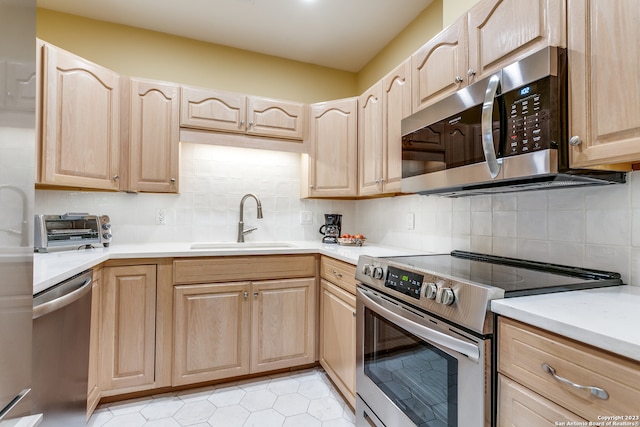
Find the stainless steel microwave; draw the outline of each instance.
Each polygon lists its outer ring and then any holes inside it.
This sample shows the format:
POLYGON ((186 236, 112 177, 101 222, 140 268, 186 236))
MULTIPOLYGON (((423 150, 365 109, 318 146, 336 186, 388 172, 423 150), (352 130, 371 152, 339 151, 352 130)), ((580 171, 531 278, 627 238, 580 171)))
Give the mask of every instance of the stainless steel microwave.
POLYGON ((566 49, 547 47, 425 108, 402 120, 402 191, 406 193, 437 194, 453 197, 481 194, 576 186, 625 183, 626 173, 595 170, 569 169, 567 72, 566 49))

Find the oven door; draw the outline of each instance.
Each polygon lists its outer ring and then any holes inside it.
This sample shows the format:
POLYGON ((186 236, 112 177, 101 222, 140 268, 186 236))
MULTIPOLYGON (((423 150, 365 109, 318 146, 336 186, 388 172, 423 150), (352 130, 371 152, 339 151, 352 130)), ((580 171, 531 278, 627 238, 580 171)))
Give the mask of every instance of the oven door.
POLYGON ((357 345, 356 388, 358 403, 356 410, 356 426, 415 426, 482 427, 490 424, 490 383, 486 383, 490 377, 485 365, 489 357, 490 340, 480 339, 374 290, 359 285, 357 292, 357 345))

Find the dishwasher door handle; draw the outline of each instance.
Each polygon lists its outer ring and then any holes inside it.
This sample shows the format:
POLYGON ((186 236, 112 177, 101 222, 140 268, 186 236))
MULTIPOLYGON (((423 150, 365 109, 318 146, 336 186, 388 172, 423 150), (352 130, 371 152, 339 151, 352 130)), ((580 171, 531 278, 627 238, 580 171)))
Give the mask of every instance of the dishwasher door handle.
POLYGON ((36 303, 37 298, 34 298, 33 319, 43 316, 68 305, 76 301, 84 296, 91 291, 92 278, 90 274, 86 274, 71 280, 67 283, 60 285, 66 287, 65 291, 55 298, 51 300, 47 300, 41 303, 36 303))

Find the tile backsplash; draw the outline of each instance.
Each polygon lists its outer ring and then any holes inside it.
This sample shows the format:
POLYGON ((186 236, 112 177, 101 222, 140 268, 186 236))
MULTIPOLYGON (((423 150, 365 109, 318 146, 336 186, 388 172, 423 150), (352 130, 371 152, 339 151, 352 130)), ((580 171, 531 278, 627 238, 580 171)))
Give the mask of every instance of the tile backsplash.
POLYGON ((263 205, 264 219, 256 219, 255 201, 248 199, 245 205, 245 224, 259 229, 246 237, 247 241, 292 240, 320 240, 319 228, 326 213, 343 213, 343 232, 361 232, 373 243, 436 252, 461 249, 620 272, 627 283, 640 284, 640 172, 631 173, 627 184, 588 188, 549 190, 452 199, 435 196, 414 195, 354 201, 316 200, 300 200, 300 154, 186 143, 181 143, 180 195, 87 192, 38 190, 36 194, 35 213, 61 213, 75 211, 109 214, 112 218, 114 243, 201 241, 232 241, 236 240, 240 198, 247 193, 257 193, 263 205), (164 209, 167 225, 156 225, 157 209, 164 209), (312 224, 301 225, 300 214, 304 211, 312 213, 312 224))

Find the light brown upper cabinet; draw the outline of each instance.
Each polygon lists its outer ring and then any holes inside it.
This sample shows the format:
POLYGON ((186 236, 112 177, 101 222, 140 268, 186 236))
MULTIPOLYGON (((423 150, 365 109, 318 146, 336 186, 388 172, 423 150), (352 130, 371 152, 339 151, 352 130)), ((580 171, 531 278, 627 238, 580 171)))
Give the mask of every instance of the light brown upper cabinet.
POLYGON ((411 94, 412 84, 410 59, 409 58, 382 79, 383 112, 383 140, 382 181, 384 193, 392 193, 401 191, 402 169, 402 145, 401 120, 411 114, 411 94))
POLYGON ((530 53, 549 45, 562 47, 566 47, 565 0, 481 0, 464 15, 429 41, 412 56, 413 113, 471 83, 487 76, 505 66, 524 57, 530 53))
POLYGON ((176 84, 131 78, 127 80, 128 87, 123 96, 128 104, 122 108, 130 114, 123 114, 123 142, 127 142, 128 149, 124 151, 123 164, 128 166, 128 181, 127 190, 146 192, 178 193, 179 167, 179 86, 176 84))
POLYGON ((465 14, 462 17, 436 35, 412 55, 411 60, 413 93, 412 98, 413 112, 418 111, 428 105, 450 94, 454 93, 467 83, 467 72, 468 68, 467 53, 467 18, 465 14))
POLYGON ((382 90, 382 82, 378 81, 377 83, 366 91, 359 97, 358 108, 358 161, 359 189, 358 194, 362 196, 381 193, 382 191, 382 164, 383 142, 383 113, 382 90))
POLYGON ((566 47, 566 26, 565 22, 566 12, 565 0, 482 0, 468 11, 468 65, 469 83, 485 77, 511 63, 547 46, 566 47))
POLYGON ((357 155, 358 133, 357 117, 358 113, 358 99, 354 97, 310 105, 310 118, 309 155, 303 154, 302 159, 302 168, 301 197, 356 197, 358 188, 357 177, 357 155))
POLYGON ((401 120, 411 114, 411 65, 410 60, 406 60, 359 97, 358 128, 358 150, 359 196, 366 196, 393 193, 400 191, 402 175, 401 130, 401 120))
POLYGON ((616 164, 640 161, 640 83, 636 77, 638 69, 638 54, 629 46, 640 38, 640 8, 636 0, 618 0, 614 2, 602 0, 568 0, 568 40, 570 125, 569 130, 570 142, 575 143, 570 150, 571 167, 592 167, 604 164, 616 164))
POLYGON ((182 98, 180 116, 180 123, 182 127, 244 134, 298 140, 304 139, 306 127, 306 111, 305 104, 290 101, 286 101, 186 86, 182 86, 182 98))
POLYGON ((118 190, 120 186, 119 158, 120 150, 120 121, 119 114, 120 76, 116 73, 63 50, 45 44, 43 48, 42 111, 41 117, 42 121, 41 171, 40 182, 44 184, 111 190, 118 190))

